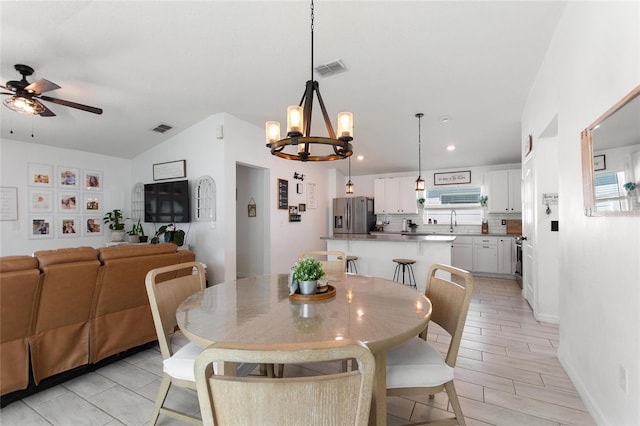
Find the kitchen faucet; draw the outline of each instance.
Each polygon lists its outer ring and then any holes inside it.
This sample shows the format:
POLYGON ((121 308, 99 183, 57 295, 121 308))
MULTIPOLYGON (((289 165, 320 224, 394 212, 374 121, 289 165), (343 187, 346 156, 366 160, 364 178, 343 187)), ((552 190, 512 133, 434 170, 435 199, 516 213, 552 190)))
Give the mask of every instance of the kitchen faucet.
POLYGON ((450 219, 450 232, 453 233, 454 228, 454 225, 457 226, 457 213, 455 209, 453 209, 451 210, 450 219), (454 221, 454 216, 455 218, 455 224, 454 221))

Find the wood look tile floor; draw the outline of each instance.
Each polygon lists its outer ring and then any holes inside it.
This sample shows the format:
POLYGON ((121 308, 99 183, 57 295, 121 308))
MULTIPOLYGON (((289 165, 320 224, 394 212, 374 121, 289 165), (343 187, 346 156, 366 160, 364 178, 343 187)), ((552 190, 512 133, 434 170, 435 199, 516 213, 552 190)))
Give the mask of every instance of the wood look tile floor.
MULTIPOLYGON (((537 322, 514 280, 475 277, 475 288, 455 371, 456 387, 468 425, 595 425, 556 356, 558 341, 558 326, 537 322)), ((161 358, 158 349, 149 349, 85 375, 8 405, 0 411, 1 426, 54 425, 68 426, 83 425, 146 425, 149 419, 160 382, 161 358)), ((397 425, 447 417, 448 399, 443 391, 430 401, 427 397, 412 399, 392 397, 388 400, 388 425, 397 425)), ((173 388, 167 400, 168 405, 193 414, 199 413, 197 398, 194 392, 173 388)), ((446 351, 448 335, 433 324, 429 328, 428 339, 442 351, 446 351)), ((304 374, 311 366, 290 366, 285 370, 287 375, 304 374)), ((158 425, 181 425, 179 421, 161 415, 158 425)))

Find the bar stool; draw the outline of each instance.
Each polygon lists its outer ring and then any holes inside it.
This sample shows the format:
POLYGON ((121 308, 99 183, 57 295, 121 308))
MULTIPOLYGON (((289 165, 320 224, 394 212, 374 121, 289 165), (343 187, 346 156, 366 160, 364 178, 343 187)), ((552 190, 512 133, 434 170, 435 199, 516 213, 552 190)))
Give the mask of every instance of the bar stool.
MULTIPOLYGON (((357 274, 358 273, 357 268, 357 264, 358 256, 354 256, 348 255, 346 257, 347 266, 346 267, 346 272, 356 273, 357 274)), ((338 259, 341 260, 341 256, 339 256, 338 259)))
POLYGON ((399 282, 400 274, 400 267, 402 270, 402 283, 405 284, 405 271, 407 271, 408 281, 408 285, 414 288, 417 288, 416 281, 412 267, 412 265, 416 263, 416 261, 412 259, 405 259, 399 258, 392 261, 397 264, 395 269, 394 274, 393 280, 399 282))

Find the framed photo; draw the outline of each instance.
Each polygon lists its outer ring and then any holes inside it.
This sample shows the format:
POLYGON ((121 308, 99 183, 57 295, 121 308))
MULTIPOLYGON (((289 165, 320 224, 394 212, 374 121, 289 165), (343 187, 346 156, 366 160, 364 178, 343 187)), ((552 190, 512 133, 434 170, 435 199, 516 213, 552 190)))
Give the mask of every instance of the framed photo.
POLYGON ((82 222, 81 226, 82 230, 82 235, 87 236, 103 236, 103 225, 101 216, 97 215, 86 215, 82 217, 82 222))
POLYGON ((77 237, 81 236, 81 231, 80 220, 79 216, 60 216, 58 219, 58 225, 59 227, 57 233, 58 237, 64 238, 77 237))
POLYGON ((29 217, 28 237, 31 239, 44 239, 53 238, 53 216, 47 215, 35 215, 29 217))
POLYGON ((53 191, 47 190, 29 190, 28 201, 28 208, 29 212, 38 213, 49 212, 53 212, 53 191))
POLYGON ((61 165, 58 169, 57 177, 58 181, 58 187, 70 190, 78 189, 80 186, 79 182, 80 176, 80 171, 78 168, 74 168, 62 166, 61 165))
POLYGON ((594 156, 593 161, 594 171, 599 171, 606 170, 606 160, 605 155, 598 155, 594 156))
POLYGON ((79 200, 79 193, 75 192, 57 191, 57 211, 67 213, 75 213, 80 211, 79 200))
POLYGON ((86 192, 82 194, 82 201, 83 211, 86 213, 98 213, 102 211, 102 194, 99 194, 91 192, 86 192))
POLYGON ((88 170, 84 170, 83 177, 83 181, 84 189, 88 191, 102 191, 102 172, 88 170))
POLYGON ((441 185, 462 184, 466 184, 471 183, 471 171, 455 171, 457 172, 434 173, 434 185, 441 185))
POLYGON ((256 217, 256 204, 249 204, 248 207, 248 217, 256 217))
POLYGON ((53 187, 53 166, 45 164, 37 164, 29 163, 28 166, 28 185, 38 187, 53 187))
POLYGON ((301 183, 297 183, 296 186, 296 190, 297 194, 303 194, 303 189, 304 185, 301 183))
POLYGON ((298 207, 296 206, 289 206, 289 213, 294 215, 298 214, 298 207))
POLYGON ((5 221, 11 221, 18 220, 17 199, 17 187, 0 187, 0 220, 5 221))
POLYGON ((153 179, 154 181, 186 177, 186 160, 175 161, 162 163, 153 164, 153 179))
POLYGON ((298 211, 301 212, 305 212, 306 210, 306 204, 302 203, 298 205, 298 211))

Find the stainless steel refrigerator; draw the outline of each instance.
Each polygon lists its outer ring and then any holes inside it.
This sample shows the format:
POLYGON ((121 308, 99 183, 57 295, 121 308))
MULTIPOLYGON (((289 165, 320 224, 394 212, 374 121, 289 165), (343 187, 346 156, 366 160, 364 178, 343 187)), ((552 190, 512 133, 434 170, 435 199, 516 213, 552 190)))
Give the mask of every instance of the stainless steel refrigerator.
POLYGON ((361 196, 362 197, 340 198, 333 199, 333 234, 366 234, 373 230, 375 225, 374 202, 372 198, 361 196))

